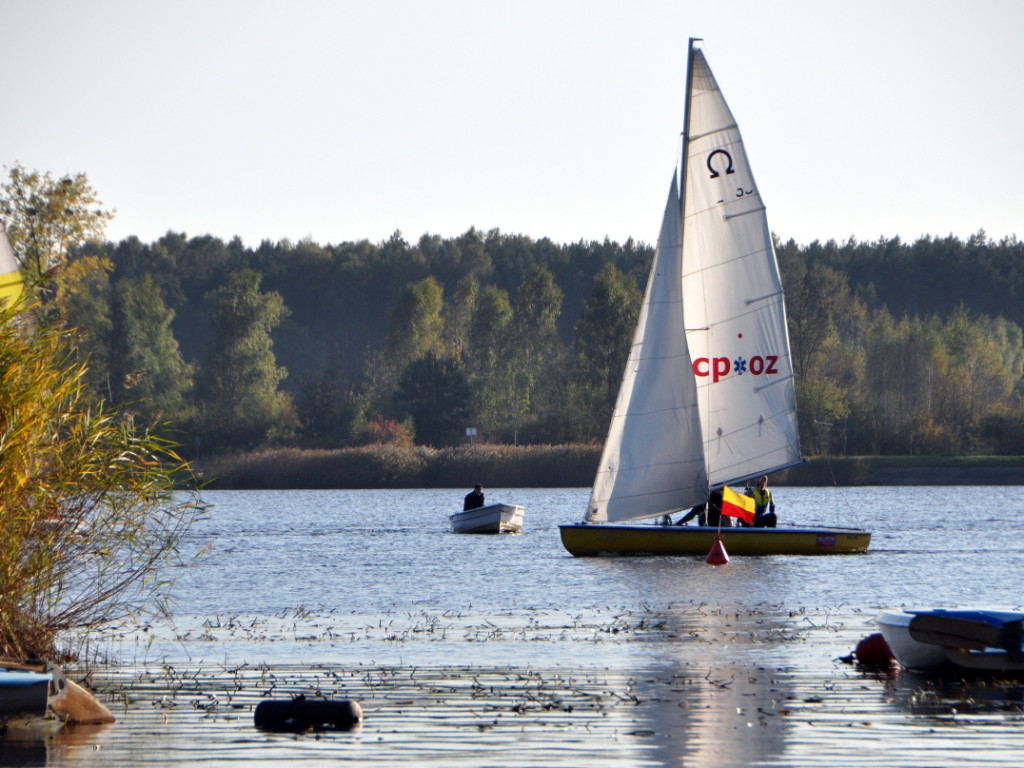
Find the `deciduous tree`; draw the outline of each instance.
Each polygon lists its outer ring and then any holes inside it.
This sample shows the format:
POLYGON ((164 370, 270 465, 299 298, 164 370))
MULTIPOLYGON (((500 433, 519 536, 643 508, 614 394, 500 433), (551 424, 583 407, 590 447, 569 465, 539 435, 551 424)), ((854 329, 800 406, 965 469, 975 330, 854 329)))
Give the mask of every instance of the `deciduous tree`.
POLYGON ((192 367, 184 362, 172 330, 174 312, 165 306, 160 290, 148 275, 137 281, 120 281, 114 290, 113 311, 111 386, 114 402, 130 404, 132 409, 152 418, 168 419, 182 424, 192 419, 191 402, 185 399, 192 389, 192 367))
POLYGON ((455 445, 463 441, 466 427, 471 426, 472 402, 470 389, 461 365, 453 358, 439 358, 431 353, 407 366, 400 378, 395 397, 396 412, 401 418, 412 417, 417 443, 439 447, 455 445))
POLYGON ((632 341, 642 298, 636 285, 611 264, 607 264, 594 279, 592 294, 583 306, 571 349, 567 393, 567 405, 575 440, 588 441, 602 438, 606 432, 632 341))
POLYGON ((561 378, 555 373, 565 350, 558 336, 557 323, 560 314, 563 295, 550 270, 541 265, 536 265, 530 270, 519 289, 514 317, 511 343, 512 371, 507 381, 509 388, 509 402, 513 419, 513 442, 518 442, 518 433, 527 418, 544 414, 547 408, 556 408, 560 399, 558 389, 561 378))
POLYGON ((468 344, 465 354, 466 372, 474 394, 475 411, 478 423, 474 425, 493 439, 512 422, 512 418, 507 394, 507 380, 513 365, 512 357, 508 352, 512 325, 513 311, 507 292, 492 285, 486 285, 479 294, 471 322, 468 344))
POLYGON ((288 398, 278 390, 278 385, 287 375, 287 371, 277 366, 270 334, 287 311, 279 294, 260 292, 260 274, 250 270, 242 270, 230 275, 224 285, 209 295, 213 340, 200 369, 197 383, 202 399, 201 423, 206 441, 218 448, 258 446, 274 433, 290 428, 293 416, 288 398))
POLYGON ((18 164, 8 169, 8 182, 3 185, 0 207, 13 251, 21 266, 27 283, 50 310, 57 300, 68 292, 68 279, 63 269, 77 247, 87 242, 101 240, 107 223, 113 216, 112 212, 104 210, 95 190, 89 184, 86 174, 80 173, 54 179, 49 172, 28 171, 18 164))

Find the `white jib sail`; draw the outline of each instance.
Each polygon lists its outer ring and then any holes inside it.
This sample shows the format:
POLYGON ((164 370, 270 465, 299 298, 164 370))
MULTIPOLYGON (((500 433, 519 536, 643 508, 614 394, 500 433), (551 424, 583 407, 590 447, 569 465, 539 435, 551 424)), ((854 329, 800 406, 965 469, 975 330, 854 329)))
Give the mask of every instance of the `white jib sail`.
POLYGON ((687 339, 695 373, 710 485, 733 483, 800 461, 793 374, 781 281, 763 203, 750 169, 738 128, 701 51, 694 49, 683 199, 683 302, 687 339))
POLYGON ((587 510, 587 520, 612 522, 652 516, 689 507, 706 500, 708 483, 705 469, 692 363, 687 350, 683 325, 680 214, 677 177, 673 177, 659 240, 638 321, 638 325, 587 510))

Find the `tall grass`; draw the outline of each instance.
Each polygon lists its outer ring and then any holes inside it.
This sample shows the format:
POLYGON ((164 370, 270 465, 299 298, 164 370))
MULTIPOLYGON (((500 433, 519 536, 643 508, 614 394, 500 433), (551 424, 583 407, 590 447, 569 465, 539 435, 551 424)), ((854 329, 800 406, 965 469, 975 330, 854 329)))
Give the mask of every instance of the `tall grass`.
POLYGON ((245 453, 211 459, 199 464, 202 478, 210 488, 255 489, 288 489, 431 488, 470 487, 478 482, 489 486, 520 487, 587 487, 592 484, 601 448, 593 445, 531 446, 483 445, 447 448, 376 446, 330 450, 283 449, 256 453, 245 453))
POLYGON ((84 367, 72 362, 68 332, 36 326, 32 319, 7 309, 0 310, 0 655, 56 657, 59 633, 157 608, 163 584, 155 577, 163 560, 174 554, 181 535, 203 507, 195 497, 174 495, 174 474, 187 469, 158 430, 140 428, 127 413, 108 411, 88 401, 83 381, 84 367))

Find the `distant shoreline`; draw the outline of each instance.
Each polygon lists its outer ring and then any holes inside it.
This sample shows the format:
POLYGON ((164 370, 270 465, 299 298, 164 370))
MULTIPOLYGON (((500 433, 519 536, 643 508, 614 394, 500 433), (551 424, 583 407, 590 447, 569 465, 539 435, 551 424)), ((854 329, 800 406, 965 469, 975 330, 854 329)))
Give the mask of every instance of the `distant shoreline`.
POLYGON ((776 475, 772 481, 775 485, 802 486, 918 486, 924 485, 947 486, 1024 485, 1024 457, 893 457, 867 457, 819 458, 776 475))
MULTIPOLYGON (((589 445, 523 446, 479 445, 447 448, 376 446, 330 450, 283 449, 235 454, 194 462, 193 467, 206 488, 222 490, 273 489, 462 488, 480 482, 491 487, 590 487, 600 458, 600 446, 589 445)), ((814 458, 799 466, 771 474, 770 483, 776 486, 821 486, 1024 485, 1024 456, 872 456, 814 458)))

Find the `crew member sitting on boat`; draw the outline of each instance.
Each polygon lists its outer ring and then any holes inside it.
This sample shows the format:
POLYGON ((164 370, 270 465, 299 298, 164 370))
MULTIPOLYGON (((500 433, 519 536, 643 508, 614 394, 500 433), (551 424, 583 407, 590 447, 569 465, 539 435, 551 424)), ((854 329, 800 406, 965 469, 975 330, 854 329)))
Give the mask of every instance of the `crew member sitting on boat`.
POLYGON ((485 497, 483 491, 483 487, 481 484, 477 484, 472 492, 466 495, 464 501, 464 506, 463 511, 466 511, 479 508, 485 506, 485 497))
POLYGON ((758 477, 754 489, 748 489, 748 494, 755 500, 755 510, 754 527, 777 527, 777 517, 775 513, 775 504, 770 490, 767 489, 767 475, 758 477))
POLYGON ((705 504, 695 506, 682 518, 675 525, 683 525, 696 516, 698 519, 698 525, 708 527, 732 527, 732 518, 727 516, 723 517, 721 513, 722 501, 722 489, 711 490, 709 501, 705 504))

